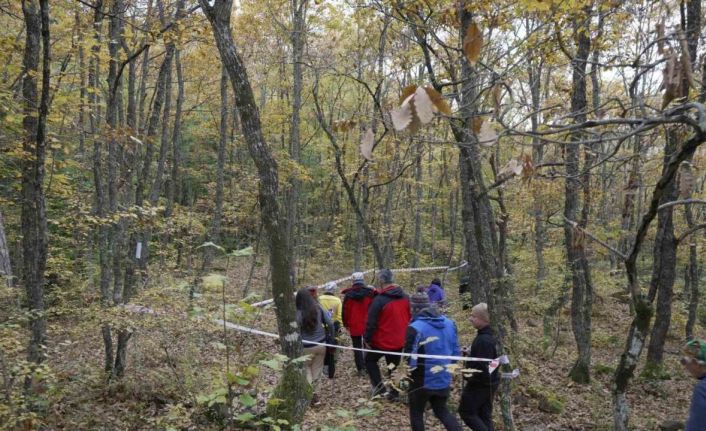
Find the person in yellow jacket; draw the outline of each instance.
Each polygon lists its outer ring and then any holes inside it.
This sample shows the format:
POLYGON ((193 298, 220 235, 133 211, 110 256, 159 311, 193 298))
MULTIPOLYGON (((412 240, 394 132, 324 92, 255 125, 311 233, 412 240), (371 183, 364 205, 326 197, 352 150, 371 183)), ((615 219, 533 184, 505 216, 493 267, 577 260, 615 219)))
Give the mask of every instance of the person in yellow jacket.
MULTIPOLYGON (((333 322, 337 344, 338 337, 342 323, 342 300, 336 296, 337 285, 333 282, 328 282, 324 287, 324 294, 317 296, 321 305, 333 322)), ((328 370, 328 377, 333 379, 335 372, 335 358, 336 348, 328 348, 325 360, 325 365, 328 370)))
POLYGON ((333 282, 328 282, 324 287, 324 293, 318 297, 319 301, 322 306, 329 314, 329 316, 334 323, 335 333, 338 334, 342 325, 342 300, 336 296, 337 285, 333 282))

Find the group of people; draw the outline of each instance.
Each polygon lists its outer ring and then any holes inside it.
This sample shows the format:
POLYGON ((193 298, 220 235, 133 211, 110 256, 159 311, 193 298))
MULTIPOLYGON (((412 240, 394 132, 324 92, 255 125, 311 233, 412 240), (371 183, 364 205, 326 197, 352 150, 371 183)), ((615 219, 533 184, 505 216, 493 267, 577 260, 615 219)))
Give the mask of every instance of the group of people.
MULTIPOLYGON (((410 370, 407 389, 411 429, 424 431, 424 413, 429 403, 435 415, 448 430, 462 430, 460 423, 447 407, 452 379, 451 365, 454 361, 441 358, 427 358, 423 355, 448 356, 466 356, 491 359, 497 358, 496 342, 490 329, 490 319, 486 303, 476 304, 471 310, 470 319, 478 334, 469 349, 460 349, 455 322, 443 314, 446 304, 445 293, 440 280, 434 278, 429 286, 422 286, 410 297, 395 283, 392 271, 384 269, 376 274, 377 288, 366 285, 363 272, 353 273, 351 286, 342 291, 343 299, 336 297, 336 283, 326 283, 323 294, 319 296, 316 287, 304 287, 296 294, 297 322, 300 326, 305 354, 311 355, 306 364, 307 379, 312 385, 322 374, 326 365, 329 377, 333 377, 335 370, 334 349, 310 343, 315 342, 335 344, 341 327, 345 327, 350 335, 353 347, 367 351, 354 350, 354 360, 358 376, 368 375, 372 388, 372 395, 395 401, 401 397, 394 385, 385 386, 378 363, 384 356, 388 370, 398 367, 404 354, 410 370)), ((460 367, 480 370, 465 379, 458 411, 463 421, 474 431, 493 430, 492 415, 492 400, 499 383, 499 374, 489 372, 488 362, 466 362, 460 367)), ((316 394, 312 399, 312 405, 319 403, 316 394)))

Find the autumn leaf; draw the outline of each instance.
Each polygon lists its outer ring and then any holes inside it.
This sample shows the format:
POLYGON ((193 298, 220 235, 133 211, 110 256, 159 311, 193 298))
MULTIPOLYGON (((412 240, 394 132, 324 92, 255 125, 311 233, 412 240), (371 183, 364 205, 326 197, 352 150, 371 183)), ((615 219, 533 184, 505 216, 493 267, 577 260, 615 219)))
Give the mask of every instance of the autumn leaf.
POLYGON ((514 176, 522 174, 523 167, 522 163, 515 159, 510 159, 507 163, 498 173, 498 177, 514 176))
POLYGON ((414 109, 417 117, 422 125, 427 124, 432 120, 434 116, 433 111, 433 105, 431 100, 424 88, 418 87, 414 94, 414 109))
POLYGON ((473 65, 478 61, 483 44, 483 37, 478 25, 472 22, 467 31, 463 41, 463 50, 470 64, 473 65))
POLYGON ((411 101, 414 97, 414 93, 405 99, 400 107, 395 109, 390 112, 392 122, 395 130, 400 131, 404 130, 411 123, 413 119, 411 101))
POLYGON ((437 111, 445 115, 451 115, 451 110, 448 104, 441 94, 434 89, 430 87, 423 87, 437 111))
POLYGON ((411 85, 402 89, 401 94, 399 101, 400 104, 404 103, 405 100, 410 96, 414 94, 417 90, 417 86, 415 85, 411 85))
POLYGON ((496 143, 498 139, 498 135, 492 126, 490 121, 484 121, 481 126, 478 134, 477 135, 478 142, 481 146, 488 147, 492 146, 496 143))
POLYGON ((474 117, 471 121, 471 128, 473 132, 477 135, 480 134, 483 121, 482 117, 474 117))
POLYGON ((372 153, 375 139, 372 129, 368 129, 363 135, 360 146, 360 151, 362 156, 369 161, 372 161, 372 153))
POLYGON ((657 37, 657 41, 658 53, 660 54, 664 54, 664 39, 665 35, 664 31, 665 29, 665 25, 664 20, 663 20, 656 25, 657 37))

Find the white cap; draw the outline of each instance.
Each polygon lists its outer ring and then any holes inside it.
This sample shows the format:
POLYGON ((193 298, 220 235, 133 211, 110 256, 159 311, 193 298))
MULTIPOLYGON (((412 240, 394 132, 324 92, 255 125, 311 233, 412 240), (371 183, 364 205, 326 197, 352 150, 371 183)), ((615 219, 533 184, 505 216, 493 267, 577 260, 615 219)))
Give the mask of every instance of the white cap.
POLYGON ((331 292, 335 290, 337 286, 335 282, 331 281, 325 284, 324 289, 327 292, 331 292))

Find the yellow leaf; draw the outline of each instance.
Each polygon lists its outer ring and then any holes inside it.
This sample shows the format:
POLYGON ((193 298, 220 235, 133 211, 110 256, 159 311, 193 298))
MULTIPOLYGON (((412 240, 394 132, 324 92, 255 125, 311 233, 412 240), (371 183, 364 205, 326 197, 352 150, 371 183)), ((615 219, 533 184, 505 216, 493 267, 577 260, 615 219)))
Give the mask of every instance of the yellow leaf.
POLYGON ((467 30, 466 34, 463 41, 463 50, 470 64, 474 66, 480 56, 480 54, 483 44, 483 38, 482 33, 476 23, 471 23, 467 30))

